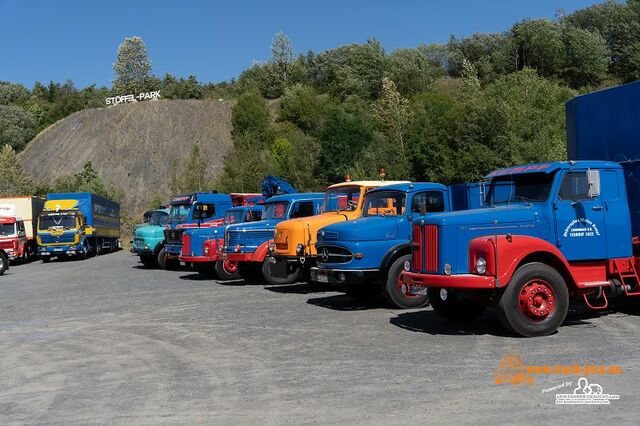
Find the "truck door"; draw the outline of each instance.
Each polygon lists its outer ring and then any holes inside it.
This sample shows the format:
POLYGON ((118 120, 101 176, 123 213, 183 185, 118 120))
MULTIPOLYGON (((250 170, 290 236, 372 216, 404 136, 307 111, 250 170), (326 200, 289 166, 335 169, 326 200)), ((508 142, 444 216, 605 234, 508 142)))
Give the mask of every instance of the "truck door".
POLYGON ((561 177, 561 184, 554 202, 555 212, 557 245, 568 261, 577 260, 595 260, 607 258, 606 231, 604 209, 601 195, 589 196, 589 186, 586 169, 566 170, 561 177))

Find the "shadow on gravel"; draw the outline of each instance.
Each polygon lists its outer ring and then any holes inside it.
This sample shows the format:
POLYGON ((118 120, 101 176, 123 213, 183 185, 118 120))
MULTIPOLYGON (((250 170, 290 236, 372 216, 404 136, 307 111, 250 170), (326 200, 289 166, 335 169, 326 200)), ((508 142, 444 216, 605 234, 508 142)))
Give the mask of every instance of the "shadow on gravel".
POLYGON ((339 311, 355 311, 375 309, 390 309, 383 301, 374 300, 376 301, 361 301, 353 299, 344 294, 308 299, 306 303, 313 305, 339 311))
POLYGON ((502 337, 515 337, 515 335, 506 330, 499 321, 495 317, 484 314, 472 321, 450 321, 443 318, 431 310, 423 310, 421 311, 401 313, 395 317, 390 319, 390 323, 398 327, 409 331, 425 333, 433 335, 490 335, 502 337))
POLYGON ((297 284, 283 285, 273 285, 265 286, 266 290, 278 293, 287 294, 307 294, 322 293, 327 292, 332 290, 327 287, 316 286, 314 285, 310 285, 307 283, 295 283, 297 284))

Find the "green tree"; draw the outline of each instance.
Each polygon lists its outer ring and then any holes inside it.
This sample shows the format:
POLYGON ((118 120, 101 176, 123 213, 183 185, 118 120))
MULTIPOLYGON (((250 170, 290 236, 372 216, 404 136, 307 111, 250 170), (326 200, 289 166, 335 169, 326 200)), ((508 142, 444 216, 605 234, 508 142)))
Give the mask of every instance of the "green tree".
POLYGON ((309 69, 310 77, 317 89, 322 92, 327 92, 342 99, 354 94, 363 99, 376 99, 381 92, 381 82, 385 72, 386 58, 384 50, 377 40, 371 39, 365 44, 360 45, 354 44, 340 47, 315 55, 313 66, 309 69))
POLYGON ((269 65, 269 75, 271 79, 271 84, 273 88, 273 97, 280 97, 289 83, 293 59, 293 49, 291 41, 284 33, 280 31, 274 37, 271 44, 271 59, 269 65))
POLYGON ((21 161, 13 148, 9 145, 3 145, 0 149, 0 196, 14 196, 33 195, 34 185, 32 180, 24 169, 21 161))
POLYGON ((428 61, 426 56, 418 49, 399 49, 394 51, 389 55, 387 68, 390 79, 394 81, 397 86, 398 91, 405 96, 412 96, 426 90, 436 77, 441 74, 441 70, 435 67, 428 61))
POLYGON ((322 126, 318 132, 318 137, 320 144, 319 172, 330 182, 337 182, 342 181, 354 163, 359 159, 362 152, 371 142, 373 135, 373 120, 368 114, 367 107, 360 98, 354 97, 339 105, 329 105, 322 126))
POLYGON ((565 61, 562 68, 562 77, 571 87, 596 86, 603 80, 606 75, 610 61, 610 52, 604 38, 598 33, 575 27, 567 24, 563 26, 563 40, 566 50, 565 61))
POLYGON ((379 129, 382 131, 390 145, 389 149, 381 151, 385 154, 385 161, 399 163, 403 166, 398 167, 400 174, 407 176, 409 173, 409 165, 408 156, 405 147, 405 142, 412 117, 412 113, 409 108, 409 101, 401 96, 392 80, 385 77, 383 81, 382 95, 374 104, 372 108, 372 115, 376 119, 379 129))
POLYGON ((113 65, 113 69, 116 75, 113 81, 113 89, 114 93, 119 95, 140 93, 148 90, 151 82, 151 62, 144 41, 139 37, 127 37, 120 45, 118 49, 117 58, 113 65))
POLYGON ((269 110, 267 104, 258 91, 252 90, 241 95, 238 100, 232 111, 232 123, 233 127, 232 134, 236 147, 241 141, 246 142, 248 138, 252 140, 247 147, 260 148, 265 148, 269 143, 271 139, 270 130, 271 119, 269 110), (241 140, 239 136, 250 134, 250 138, 243 137, 241 140))
POLYGON ((607 1, 576 11, 564 18, 564 22, 589 31, 599 33, 605 40, 611 53, 611 60, 609 72, 626 81, 631 81, 640 75, 640 69, 634 58, 640 50, 640 11, 636 0, 625 4, 613 1, 607 1))
POLYGON ((17 106, 11 105, 0 105, 0 147, 7 144, 16 150, 21 150, 25 145, 29 141, 35 136, 37 121, 36 117, 32 114, 17 106))
POLYGON ((30 94, 28 90, 22 85, 8 82, 0 81, 0 105, 8 105, 24 101, 28 98, 30 94))
POLYGON ((280 107, 279 118, 293 123, 305 132, 312 132, 318 129, 322 115, 323 105, 323 100, 312 87, 297 84, 286 89, 280 103, 280 107))
POLYGON ((517 69, 522 69, 526 67, 534 68, 541 76, 548 77, 556 77, 559 73, 565 60, 565 48, 562 37, 562 26, 556 22, 545 19, 539 19, 537 20, 526 20, 513 26, 511 31, 516 45, 517 53, 517 69))

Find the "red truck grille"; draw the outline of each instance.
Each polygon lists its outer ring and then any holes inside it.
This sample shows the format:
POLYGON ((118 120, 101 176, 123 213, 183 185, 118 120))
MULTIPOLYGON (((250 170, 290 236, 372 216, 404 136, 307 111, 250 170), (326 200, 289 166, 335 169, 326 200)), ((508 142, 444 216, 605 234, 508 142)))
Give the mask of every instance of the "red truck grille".
POLYGON ((181 252, 183 256, 189 256, 191 251, 190 244, 190 235, 185 232, 182 236, 182 243, 181 252))
POLYGON ((412 264, 413 270, 418 271, 422 271, 422 252, 423 234, 421 225, 413 225, 412 248, 412 264))
POLYGON ((426 258, 426 268, 425 268, 427 272, 438 272, 438 244, 439 242, 438 229, 437 225, 426 225, 425 228, 425 245, 424 243, 426 258))

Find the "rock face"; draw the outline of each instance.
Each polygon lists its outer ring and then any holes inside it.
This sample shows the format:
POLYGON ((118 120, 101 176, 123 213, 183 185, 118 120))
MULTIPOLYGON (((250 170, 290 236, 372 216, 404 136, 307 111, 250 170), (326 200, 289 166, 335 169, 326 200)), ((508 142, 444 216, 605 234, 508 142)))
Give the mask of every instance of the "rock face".
POLYGON ((47 128, 34 138, 20 155, 26 170, 39 182, 52 182, 56 179, 80 171, 85 162, 90 161, 105 183, 114 184, 122 188, 125 194, 122 206, 125 214, 140 214, 155 196, 168 197, 171 166, 174 160, 187 158, 194 146, 199 146, 202 155, 209 164, 208 171, 209 177, 216 177, 222 170, 222 159, 231 146, 231 111, 233 103, 229 101, 207 100, 167 100, 126 104, 105 108, 83 110, 75 113, 47 128))

